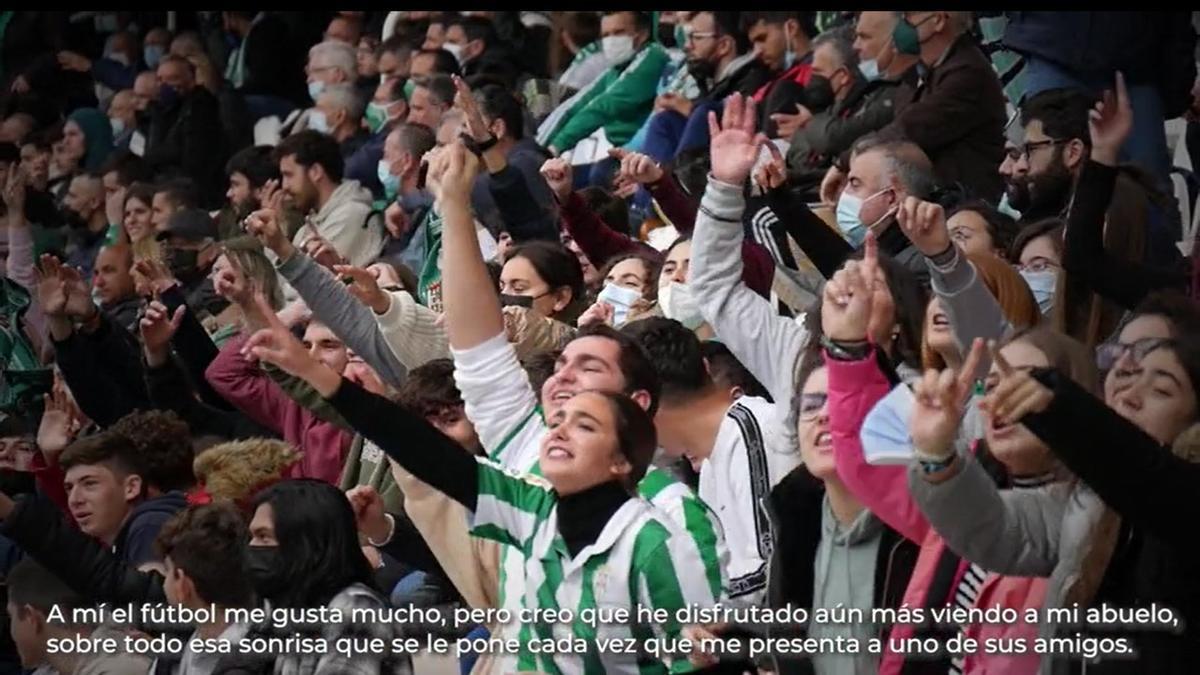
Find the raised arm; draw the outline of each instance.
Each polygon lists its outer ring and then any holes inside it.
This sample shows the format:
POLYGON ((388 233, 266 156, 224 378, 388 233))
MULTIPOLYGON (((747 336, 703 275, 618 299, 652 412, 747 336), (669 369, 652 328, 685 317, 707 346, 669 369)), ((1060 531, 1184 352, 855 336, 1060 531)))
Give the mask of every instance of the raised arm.
POLYGON ((572 190, 573 172, 569 163, 561 158, 546 160, 540 171, 559 203, 564 228, 592 263, 601 268, 609 258, 625 252, 643 250, 660 259, 662 255, 656 250, 635 240, 626 234, 615 231, 593 211, 586 204, 581 196, 572 190))
POLYGON ((756 378, 766 386, 774 400, 781 403, 791 400, 795 388, 793 374, 796 361, 811 336, 793 321, 778 315, 768 300, 750 290, 741 279, 743 270, 741 247, 744 236, 741 218, 744 207, 741 187, 757 155, 758 146, 753 133, 754 103, 744 103, 740 95, 736 94, 726 101, 724 131, 717 131, 715 117, 710 115, 713 159, 713 173, 702 201, 694 234, 688 283, 704 317, 719 337, 756 378))

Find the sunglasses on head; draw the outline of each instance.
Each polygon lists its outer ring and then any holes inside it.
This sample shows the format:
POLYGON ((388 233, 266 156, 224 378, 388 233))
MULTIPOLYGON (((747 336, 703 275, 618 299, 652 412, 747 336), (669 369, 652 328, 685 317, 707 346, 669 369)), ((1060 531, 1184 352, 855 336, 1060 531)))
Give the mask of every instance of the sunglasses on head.
POLYGON ((1170 338, 1144 338, 1130 343, 1110 343, 1101 345, 1097 349, 1097 367, 1102 371, 1110 371, 1126 353, 1130 353, 1135 363, 1140 361, 1150 353, 1173 342, 1170 338))

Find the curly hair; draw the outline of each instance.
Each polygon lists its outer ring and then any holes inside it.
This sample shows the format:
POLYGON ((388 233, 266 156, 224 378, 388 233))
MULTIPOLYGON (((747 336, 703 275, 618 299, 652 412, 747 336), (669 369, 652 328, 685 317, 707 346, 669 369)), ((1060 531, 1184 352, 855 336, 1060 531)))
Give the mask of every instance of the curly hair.
POLYGON ((124 416, 111 426, 109 430, 129 440, 136 454, 140 456, 139 463, 144 469, 143 477, 149 486, 153 486, 164 492, 189 489, 194 483, 192 464, 194 454, 188 425, 175 412, 158 410, 139 411, 124 416))

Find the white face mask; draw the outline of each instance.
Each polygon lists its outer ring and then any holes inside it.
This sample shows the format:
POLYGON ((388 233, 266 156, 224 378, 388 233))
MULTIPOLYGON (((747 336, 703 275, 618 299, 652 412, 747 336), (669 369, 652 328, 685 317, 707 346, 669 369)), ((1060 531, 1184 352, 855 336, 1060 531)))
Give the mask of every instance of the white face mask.
POLYGON ((664 315, 668 318, 678 321, 690 330, 694 330, 701 326, 705 321, 687 285, 673 281, 669 285, 659 288, 659 302, 664 315))
POLYGON ((459 64, 461 67, 463 60, 463 56, 464 46, 447 42, 442 45, 442 48, 451 53, 459 64))
POLYGON ((609 65, 618 65, 626 63, 634 56, 635 52, 633 40, 632 36, 609 36, 602 38, 602 50, 609 65))
POLYGON ((642 296, 637 290, 614 284, 608 282, 598 296, 598 300, 606 302, 613 307, 613 327, 619 327, 625 323, 631 308, 642 296))

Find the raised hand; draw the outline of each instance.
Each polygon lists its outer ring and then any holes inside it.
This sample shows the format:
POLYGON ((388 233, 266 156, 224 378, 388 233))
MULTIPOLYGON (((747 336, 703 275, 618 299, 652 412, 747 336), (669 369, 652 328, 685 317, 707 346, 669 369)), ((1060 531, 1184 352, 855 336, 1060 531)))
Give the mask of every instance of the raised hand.
POLYGON ((455 96, 454 105, 464 113, 467 129, 473 139, 480 142, 488 140, 492 135, 479 109, 476 101, 469 87, 463 78, 453 74, 452 79, 457 91, 455 96))
POLYGON ((993 419, 1004 425, 1016 424, 1027 415, 1044 411, 1054 399, 1054 393, 1033 377, 1028 370, 1015 370, 1003 356, 993 340, 989 345, 993 360, 1002 378, 980 404, 981 408, 990 414, 993 419))
POLYGON ((712 172, 714 178, 729 184, 742 185, 758 157, 759 144, 767 139, 761 134, 755 134, 756 116, 756 106, 754 100, 735 93, 726 99, 720 125, 714 111, 708 113, 712 172))
POLYGON ((872 291, 873 271, 865 266, 863 262, 850 260, 824 286, 821 313, 823 333, 831 340, 841 342, 860 342, 867 340, 874 296, 872 291))
MULTIPOLYGON (((479 159, 463 145, 460 140, 445 147, 443 154, 438 158, 444 161, 439 176, 442 204, 457 203, 465 206, 469 204, 471 190, 479 168, 479 159)), ((431 165, 431 175, 434 169, 431 165)))
POLYGON ((58 455, 73 441, 81 426, 78 411, 67 391, 60 374, 55 371, 54 382, 50 393, 43 396, 44 410, 37 434, 37 444, 49 464, 56 464, 58 455))
POLYGON ((609 156, 619 161, 620 165, 618 175, 638 184, 647 184, 656 182, 662 178, 664 172, 657 162, 647 155, 642 153, 628 151, 623 149, 613 148, 608 151, 609 156))
POLYGON ((66 284, 60 272, 62 265, 57 258, 49 254, 43 254, 40 259, 41 267, 37 270, 38 286, 38 300, 44 314, 50 317, 65 317, 68 292, 66 284))
POLYGON ((57 59, 60 66, 65 70, 84 73, 89 72, 92 66, 91 60, 79 53, 64 50, 57 53, 57 59))
POLYGON ((837 166, 831 166, 827 171, 821 182, 820 191, 820 198, 823 203, 830 206, 834 206, 838 201, 841 193, 845 186, 847 181, 847 175, 838 169, 837 166))
POLYGON ((311 223, 307 223, 303 226, 308 228, 311 235, 304 243, 305 253, 320 265, 329 269, 347 262, 330 242, 321 235, 311 223))
POLYGON ((181 325, 187 306, 183 305, 177 308, 173 315, 169 313, 167 308, 160 300, 156 299, 147 305, 139 322, 139 327, 147 359, 153 365, 161 365, 168 354, 170 342, 181 325))
MULTIPOLYGON (((256 237, 263 246, 271 250, 282 260, 288 259, 295 252, 295 248, 285 235, 280 222, 280 211, 274 208, 265 207, 251 213, 245 220, 246 231, 256 237)), ((273 199, 280 200, 279 193, 273 193, 273 199)))
POLYGON ((282 190, 278 179, 270 179, 262 186, 259 198, 260 208, 271 209, 277 212, 277 219, 279 212, 283 210, 286 193, 282 190))
POLYGON ((81 273, 78 269, 64 265, 59 268, 59 276, 63 281, 67 296, 65 311, 66 315, 81 320, 85 320, 94 316, 99 311, 92 298, 88 284, 84 280, 81 273))
POLYGON ((1122 72, 1117 71, 1115 82, 1115 91, 1111 89, 1105 91, 1102 98, 1089 113, 1089 128, 1092 144, 1091 156, 1094 161, 1110 166, 1116 166, 1119 151, 1132 130, 1133 122, 1133 113, 1122 72))
POLYGON ((773 190, 785 184, 787 179, 785 159, 777 146, 771 142, 767 142, 762 145, 767 149, 771 158, 768 162, 762 164, 754 175, 755 183, 763 193, 773 190))
POLYGON ((352 507, 358 531, 364 534, 372 541, 382 541, 387 537, 390 527, 385 515, 385 510, 382 498, 372 486, 364 485, 353 488, 346 492, 346 496, 352 507))
POLYGON ((352 295, 369 307, 377 314, 381 315, 387 312, 390 307, 391 299, 389 295, 379 287, 377 278, 368 270, 347 265, 337 265, 332 270, 337 274, 352 281, 347 289, 352 295))
POLYGON ((896 321, 895 303, 882 268, 878 261, 878 243, 874 232, 868 232, 864 242, 864 256, 862 262, 862 277, 869 285, 872 297, 870 316, 867 328, 868 333, 876 345, 887 345, 891 339, 896 321))
MULTIPOLYGON (((126 192, 126 188, 122 186, 106 196, 105 206, 107 219, 109 224, 121 225, 123 222, 123 215, 126 192)), ((124 232, 124 228, 120 229, 124 232)))
POLYGON ((580 328, 593 323, 600 323, 611 326, 614 319, 614 310, 613 306, 601 300, 594 303, 584 312, 579 317, 576 325, 580 328))
POLYGON ((921 200, 916 197, 909 196, 905 198, 896 214, 898 224, 915 247, 928 258, 944 252, 950 247, 951 241, 943 207, 938 204, 921 200))
POLYGON ((169 268, 162 261, 155 259, 144 259, 137 261, 134 265, 134 270, 145 279, 150 288, 151 293, 162 293, 175 286, 178 282, 174 277, 169 268))
POLYGON ((26 188, 28 181, 27 174, 23 168, 15 168, 9 171, 7 178, 2 187, 0 194, 8 211, 10 222, 14 222, 13 217, 18 217, 20 221, 24 221, 24 210, 26 199, 26 188))
POLYGON ((571 165, 565 160, 558 158, 553 158, 544 162, 540 170, 541 175, 545 178, 549 186, 560 202, 564 201, 571 195, 573 183, 573 174, 571 165))
POLYGON ((385 226, 389 235, 395 239, 401 239, 408 229, 410 225, 409 217, 401 206, 399 202, 392 202, 385 210, 384 214, 385 226))
POLYGON ((256 309, 266 327, 255 332, 243 346, 242 353, 272 364, 284 371, 305 380, 325 397, 332 396, 340 385, 341 377, 312 357, 300 342, 276 315, 261 293, 255 295, 256 309))
POLYGON ((954 451, 953 445, 966 403, 971 394, 974 374, 984 352, 983 339, 976 339, 961 370, 946 369, 940 372, 930 369, 913 384, 915 401, 909 426, 914 448, 922 455, 937 458, 949 457, 954 451))

